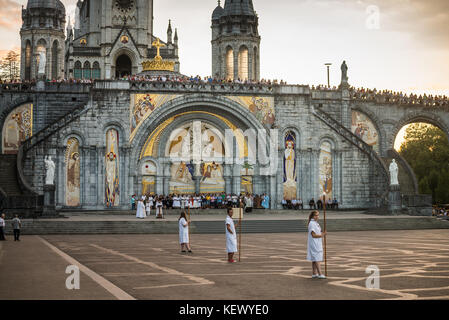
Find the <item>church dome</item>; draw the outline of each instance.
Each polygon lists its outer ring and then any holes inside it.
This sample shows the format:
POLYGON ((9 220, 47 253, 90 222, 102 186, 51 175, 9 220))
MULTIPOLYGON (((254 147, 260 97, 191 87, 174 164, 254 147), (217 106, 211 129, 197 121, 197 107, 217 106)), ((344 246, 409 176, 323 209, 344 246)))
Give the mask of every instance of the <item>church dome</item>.
POLYGON ((27 9, 42 8, 59 10, 65 12, 65 8, 61 1, 59 0, 29 0, 27 5, 27 9))
POLYGON ((217 6, 213 12, 212 16, 212 20, 216 20, 220 19, 220 18, 223 14, 224 13, 224 9, 220 6, 217 6))
POLYGON ((224 11, 223 15, 230 16, 255 16, 255 13, 253 5, 252 0, 226 0, 224 8, 224 11))

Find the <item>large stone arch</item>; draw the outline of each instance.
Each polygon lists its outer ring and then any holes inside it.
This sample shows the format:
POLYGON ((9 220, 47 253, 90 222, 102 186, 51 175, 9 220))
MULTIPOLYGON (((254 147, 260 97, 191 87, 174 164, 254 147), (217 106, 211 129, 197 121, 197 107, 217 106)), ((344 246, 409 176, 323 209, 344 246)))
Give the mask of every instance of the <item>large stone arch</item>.
POLYGON ((446 135, 449 140, 449 127, 441 117, 436 114, 432 113, 425 113, 420 110, 416 112, 411 112, 407 114, 397 121, 395 126, 393 128, 387 141, 387 147, 390 149, 394 149, 394 143, 397 136, 400 130, 405 126, 412 123, 422 122, 431 124, 441 129, 446 135))
POLYGON ((170 101, 157 108, 142 124, 135 136, 131 145, 131 172, 136 172, 136 167, 141 151, 145 144, 147 139, 154 130, 162 123, 171 117, 184 112, 193 111, 203 111, 218 114, 230 120, 234 125, 243 130, 250 128, 259 129, 264 129, 261 123, 251 114, 249 110, 245 108, 238 103, 224 97, 205 97, 199 94, 187 96, 181 96, 170 101))
MULTIPOLYGON (((236 127, 244 131, 249 128, 254 129, 264 129, 263 125, 243 106, 231 100, 221 96, 213 97, 209 97, 199 94, 185 96, 181 96, 170 101, 160 106, 143 122, 130 145, 130 183, 139 189, 139 178, 136 174, 141 153, 149 137, 155 129, 165 121, 177 115, 191 111, 200 112, 194 115, 185 115, 176 120, 175 124, 183 123, 183 120, 202 119, 206 120, 212 124, 220 130, 227 129, 225 125, 214 116, 205 114, 213 114, 225 118, 236 127), (201 112, 206 113, 201 116, 201 112)), ((166 162, 162 157, 157 160, 166 162)), ((165 176, 167 176, 166 170, 163 170, 165 176)), ((162 180, 158 180, 160 184, 162 180)), ((164 131, 169 132, 169 129, 164 131)), ((165 139, 165 136, 160 139, 165 139)))

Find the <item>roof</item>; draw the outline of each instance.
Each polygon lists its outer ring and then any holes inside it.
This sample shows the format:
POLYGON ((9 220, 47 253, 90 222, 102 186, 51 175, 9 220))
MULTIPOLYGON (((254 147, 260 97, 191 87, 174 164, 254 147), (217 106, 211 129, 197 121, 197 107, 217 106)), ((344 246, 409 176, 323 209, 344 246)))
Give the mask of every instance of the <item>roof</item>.
POLYGON ((230 16, 240 16, 238 15, 254 16, 256 15, 254 9, 253 5, 252 0, 226 0, 224 7, 224 11, 223 15, 230 16))
POLYGON ((59 0, 29 0, 27 4, 27 9, 36 8, 59 9, 58 10, 65 12, 65 8, 61 1, 59 0))

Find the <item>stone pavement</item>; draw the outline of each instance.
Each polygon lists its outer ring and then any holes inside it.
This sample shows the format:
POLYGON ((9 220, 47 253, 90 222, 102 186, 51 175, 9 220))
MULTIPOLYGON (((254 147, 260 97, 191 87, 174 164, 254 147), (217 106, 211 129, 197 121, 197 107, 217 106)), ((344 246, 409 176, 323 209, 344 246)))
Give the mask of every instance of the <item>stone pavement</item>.
POLYGON ((91 299, 129 298, 142 299, 190 299, 194 300, 215 299, 245 300, 254 299, 449 299, 449 230, 416 230, 412 231, 375 231, 330 233, 327 238, 328 248, 328 280, 310 279, 311 269, 310 262, 306 261, 306 233, 276 234, 244 234, 242 240, 242 258, 240 263, 230 264, 226 262, 224 235, 191 235, 193 254, 180 254, 176 235, 71 235, 24 236, 22 242, 16 243, 10 240, 2 243, 0 262, 0 299, 74 299, 78 298, 91 299), (89 276, 81 272, 81 290, 70 291, 65 288, 65 267, 70 263, 60 256, 61 252, 78 261, 82 268, 87 268, 89 276), (365 268, 374 264, 380 268, 380 289, 366 289, 365 284, 368 275, 365 268), (51 249, 42 239, 59 250, 51 249))

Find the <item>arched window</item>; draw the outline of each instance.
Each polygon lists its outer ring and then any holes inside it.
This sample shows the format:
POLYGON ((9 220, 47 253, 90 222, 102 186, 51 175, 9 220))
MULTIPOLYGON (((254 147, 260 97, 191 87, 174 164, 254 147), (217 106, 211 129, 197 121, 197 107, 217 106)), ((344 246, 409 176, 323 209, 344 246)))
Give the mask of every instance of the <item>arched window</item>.
POLYGON ((92 71, 92 78, 95 79, 100 79, 101 75, 101 71, 100 66, 98 62, 94 62, 93 64, 92 71))
POLYGON ((67 142, 65 157, 66 175, 66 190, 65 194, 66 198, 65 205, 75 207, 80 205, 80 162, 79 143, 78 139, 74 138, 70 138, 67 142))
POLYGON ((25 80, 31 80, 31 64, 32 50, 31 43, 29 40, 26 42, 25 53, 25 80))
POLYGON ((243 81, 248 79, 248 48, 244 46, 242 46, 239 51, 238 60, 238 65, 239 63, 238 70, 238 75, 239 79, 243 80, 243 81))
POLYGON ((82 77, 82 66, 80 61, 76 61, 74 67, 74 78, 77 79, 81 79, 82 77))
POLYGON ((52 79, 57 79, 58 77, 58 62, 59 58, 58 53, 58 43, 56 40, 53 42, 52 51, 52 69, 51 76, 52 74, 52 79))
POLYGON ((229 80, 233 80, 234 78, 234 53, 232 48, 228 47, 226 54, 226 79, 229 80))
POLYGON ((333 189, 333 174, 332 151, 332 146, 329 141, 322 142, 320 147, 319 166, 319 183, 320 197, 325 191, 326 195, 326 199, 332 199, 333 195, 332 193, 333 189))
POLYGON ((87 61, 86 61, 83 66, 83 78, 86 79, 90 79, 91 77, 91 72, 90 63, 87 61))

